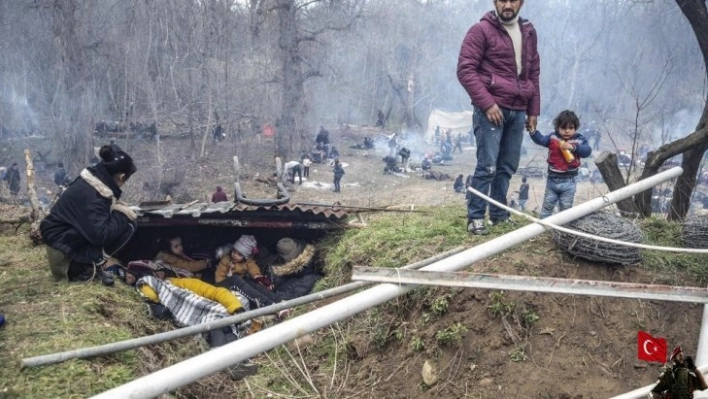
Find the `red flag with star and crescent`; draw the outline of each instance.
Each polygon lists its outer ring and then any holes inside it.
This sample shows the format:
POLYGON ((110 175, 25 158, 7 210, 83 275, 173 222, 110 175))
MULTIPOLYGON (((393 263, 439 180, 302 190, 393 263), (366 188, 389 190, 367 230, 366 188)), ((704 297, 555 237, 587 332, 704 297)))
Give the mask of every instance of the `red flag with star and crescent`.
POLYGON ((667 358, 667 343, 664 338, 652 337, 649 333, 642 331, 638 331, 637 339, 638 343, 638 359, 651 362, 656 362, 665 363, 667 358))

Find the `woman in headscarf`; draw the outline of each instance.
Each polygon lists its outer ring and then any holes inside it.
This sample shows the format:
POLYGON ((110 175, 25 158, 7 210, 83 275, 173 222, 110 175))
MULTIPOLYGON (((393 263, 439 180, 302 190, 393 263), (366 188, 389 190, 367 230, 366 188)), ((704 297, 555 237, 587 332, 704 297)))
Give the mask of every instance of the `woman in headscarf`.
POLYGON ((122 194, 121 188, 137 170, 131 157, 115 145, 105 145, 99 150, 100 162, 83 170, 59 198, 47 217, 40 223, 40 230, 47 249, 47 256, 52 275, 58 279, 67 279, 71 281, 87 281, 98 275, 104 285, 113 285, 113 279, 103 268, 106 258, 114 254, 124 246, 136 231, 136 214, 125 204, 119 201, 122 194))

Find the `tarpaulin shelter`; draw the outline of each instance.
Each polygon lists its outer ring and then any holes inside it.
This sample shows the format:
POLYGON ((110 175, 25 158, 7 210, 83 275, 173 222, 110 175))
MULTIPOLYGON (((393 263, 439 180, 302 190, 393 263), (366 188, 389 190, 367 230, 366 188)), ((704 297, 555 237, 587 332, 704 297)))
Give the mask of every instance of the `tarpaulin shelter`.
POLYGON ((453 136, 461 135, 467 135, 471 129, 472 125, 472 111, 452 112, 448 112, 435 109, 430 114, 427 127, 425 134, 425 140, 431 142, 434 140, 434 133, 437 126, 439 126, 442 135, 449 130, 451 130, 453 136))

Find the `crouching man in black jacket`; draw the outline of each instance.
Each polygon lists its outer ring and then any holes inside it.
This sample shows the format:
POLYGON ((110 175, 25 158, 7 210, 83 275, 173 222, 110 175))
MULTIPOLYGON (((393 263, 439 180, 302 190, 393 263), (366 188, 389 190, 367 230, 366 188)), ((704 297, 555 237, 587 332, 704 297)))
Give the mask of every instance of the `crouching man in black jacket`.
POLYGON ((120 188, 137 170, 131 157, 115 145, 104 145, 100 150, 101 161, 95 165, 84 169, 76 180, 71 184, 57 201, 46 218, 39 224, 43 240, 47 246, 47 256, 52 275, 59 280, 64 279, 71 281, 87 281, 95 276, 100 278, 103 285, 113 285, 113 279, 103 268, 106 256, 113 255, 127 243, 136 230, 136 214, 125 204, 119 201, 122 192, 120 188))

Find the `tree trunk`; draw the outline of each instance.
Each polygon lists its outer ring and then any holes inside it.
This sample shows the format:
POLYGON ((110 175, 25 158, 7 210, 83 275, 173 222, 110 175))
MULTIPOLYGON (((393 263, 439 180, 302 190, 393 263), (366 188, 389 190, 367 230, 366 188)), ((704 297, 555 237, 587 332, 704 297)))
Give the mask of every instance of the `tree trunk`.
MULTIPOLYGON (((648 153, 647 160, 639 180, 647 178, 656 175, 664 162, 674 156, 685 152, 692 148, 702 148, 708 137, 708 126, 704 126, 703 128, 688 135, 680 139, 664 145, 655 151, 648 153)), ((651 204, 652 188, 635 196, 635 202, 641 215, 647 217, 651 216, 651 204)))
MULTIPOLYGON (((688 213, 690 207, 692 194, 695 188, 697 180, 697 176, 700 171, 700 167, 704 154, 708 148, 708 134, 700 144, 694 147, 684 153, 682 161, 683 174, 676 181, 667 220, 676 221, 681 221, 688 213)), ((707 124, 708 120, 707 109, 703 111, 705 112, 698 127, 700 129, 704 129, 708 128, 707 124)))
POLYGON ((286 160, 293 151, 293 137, 297 129, 298 118, 302 112, 303 106, 302 102, 304 97, 304 78, 302 72, 301 58, 297 28, 297 20, 296 9, 294 0, 278 0, 279 43, 282 65, 282 107, 276 133, 276 155, 286 160))
MULTIPOLYGON (((676 181, 669 216, 669 220, 680 220, 684 218, 690 206, 690 199, 696 183, 696 176, 701 159, 708 145, 708 98, 706 98, 703 113, 695 131, 687 136, 661 146, 655 151, 648 154, 647 161, 640 179, 650 177, 656 174, 663 163, 670 158, 681 153, 685 153, 682 165, 685 173, 676 181)), ((702 53, 705 67, 708 68, 708 30, 704 27, 708 26, 708 11, 704 0, 675 0, 693 30, 702 53)), ((635 202, 642 215, 647 217, 651 215, 651 203, 652 189, 635 195, 635 202)), ((708 78, 708 69, 706 71, 708 78)))
MULTIPOLYGON (((677 221, 681 220, 687 215, 690 205, 692 194, 695 188, 701 162, 705 152, 708 148, 708 135, 706 131, 708 127, 708 97, 707 95, 701 118, 696 128, 697 133, 703 131, 701 140, 685 152, 682 161, 683 173, 676 182, 668 216, 669 220, 677 221)), ((708 10, 705 0, 675 0, 689 22, 694 32, 703 56, 706 78, 708 78, 708 28, 708 10)))
POLYGON ((87 104, 85 69, 85 57, 76 31, 79 26, 79 22, 76 17, 78 5, 77 0, 55 0, 52 4, 53 32, 56 46, 60 55, 62 76, 60 82, 64 97, 57 102, 60 108, 56 113, 58 117, 55 121, 55 125, 61 146, 69 156, 67 160, 70 168, 77 168, 88 163, 89 156, 93 151, 90 109, 82 110, 87 104))
POLYGON ((41 241, 40 222, 45 216, 38 198, 36 190, 34 168, 29 149, 25 149, 24 153, 26 165, 27 189, 27 194, 29 198, 32 209, 31 217, 30 236, 34 244, 38 245, 41 241))
MULTIPOLYGON (((604 151, 595 159, 595 163, 610 191, 614 191, 621 188, 625 187, 626 183, 618 166, 617 154, 605 151, 604 151)), ((636 216, 639 212, 635 204, 630 197, 617 203, 617 208, 623 216, 636 216)))

